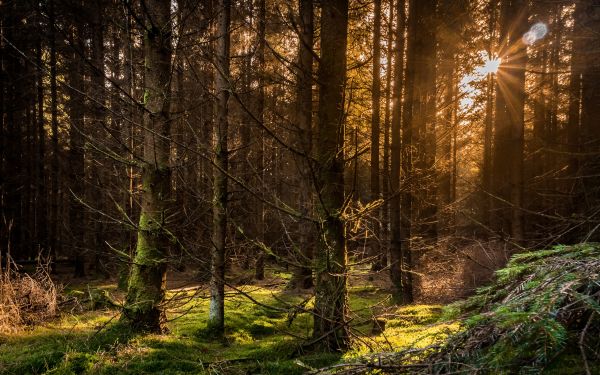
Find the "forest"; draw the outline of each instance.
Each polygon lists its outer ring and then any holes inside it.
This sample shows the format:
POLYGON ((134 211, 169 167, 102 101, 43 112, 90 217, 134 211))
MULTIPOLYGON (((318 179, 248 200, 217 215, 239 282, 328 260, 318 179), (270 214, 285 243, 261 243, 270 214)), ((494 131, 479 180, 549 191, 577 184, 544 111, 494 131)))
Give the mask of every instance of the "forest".
POLYGON ((600 374, 600 0, 0 0, 0 374, 600 374))

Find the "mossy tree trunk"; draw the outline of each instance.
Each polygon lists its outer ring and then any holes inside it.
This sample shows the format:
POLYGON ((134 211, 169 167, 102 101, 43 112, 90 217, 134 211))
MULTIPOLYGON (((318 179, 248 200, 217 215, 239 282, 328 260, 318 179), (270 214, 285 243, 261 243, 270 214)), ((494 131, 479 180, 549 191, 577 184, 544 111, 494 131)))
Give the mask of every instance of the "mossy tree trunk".
POLYGON ((130 275, 127 295, 122 317, 134 330, 157 332, 162 332, 165 315, 163 305, 166 287, 167 254, 170 244, 170 239, 166 228, 171 190, 171 172, 169 163, 170 149, 170 117, 171 39, 172 27, 170 17, 170 3, 158 0, 148 0, 144 9, 145 28, 144 47, 145 58, 144 129, 144 154, 142 170, 142 201, 136 250, 130 275))
POLYGON ((318 199, 319 203, 318 210, 320 225, 319 242, 315 258, 316 278, 313 337, 325 350, 334 351, 345 350, 349 345, 349 337, 346 319, 347 311, 347 256, 343 216, 344 194, 344 130, 344 101, 343 97, 346 71, 346 55, 348 20, 348 0, 333 0, 322 2, 321 23, 321 59, 319 68, 318 81, 320 85, 318 117, 317 176, 318 199))
POLYGON ((221 336, 224 332, 224 292, 225 262, 228 192, 227 174, 228 168, 228 121, 229 77, 230 31, 230 18, 231 4, 230 0, 221 0, 219 4, 217 25, 215 65, 217 69, 215 80, 217 95, 216 121, 214 127, 213 136, 215 160, 213 195, 213 228, 211 261, 210 298, 208 328, 217 336, 221 336))

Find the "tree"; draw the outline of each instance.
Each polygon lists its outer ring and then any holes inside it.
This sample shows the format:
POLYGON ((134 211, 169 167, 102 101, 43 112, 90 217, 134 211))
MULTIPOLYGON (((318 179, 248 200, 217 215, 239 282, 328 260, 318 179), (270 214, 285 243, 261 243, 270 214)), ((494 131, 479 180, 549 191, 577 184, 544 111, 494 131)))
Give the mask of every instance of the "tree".
MULTIPOLYGON (((437 234, 437 215, 438 211, 437 192, 437 172, 435 166, 437 145, 436 136, 436 62, 436 38, 438 26, 438 22, 436 10, 437 0, 411 1, 408 28, 407 64, 406 81, 407 90, 403 119, 408 135, 405 141, 403 128, 403 148, 410 151, 412 155, 402 155, 408 159, 405 165, 405 178, 412 181, 408 186, 413 201, 410 205, 417 230, 415 234, 427 240, 436 240, 437 234)), ((408 207, 403 207, 404 215, 409 215, 408 207)))
POLYGON ((522 219, 523 195, 523 161, 525 86, 525 69, 527 61, 526 49, 521 39, 527 31, 527 2, 523 0, 502 0, 500 11, 500 56, 502 61, 497 74, 496 97, 496 113, 494 125, 493 168, 493 186, 496 197, 495 206, 498 210, 497 216, 500 222, 496 224, 496 229, 510 234, 514 241, 519 242, 523 241, 523 223, 522 219))
MULTIPOLYGON (((581 150, 585 156, 580 167, 580 176, 582 180, 582 189, 580 195, 580 210, 587 221, 598 217, 594 212, 600 205, 600 172, 600 166, 598 162, 598 156, 600 152, 600 126, 598 120, 600 116, 600 36, 598 32, 600 25, 600 8, 596 1, 584 0, 577 4, 577 8, 583 8, 576 11, 580 18, 575 22, 580 22, 582 33, 581 38, 585 46, 584 50, 575 51, 576 54, 580 53, 581 68, 581 111, 580 120, 581 142, 581 150)), ((593 223, 587 223, 584 228, 585 232, 582 237, 587 240, 600 238, 597 228, 593 223)))
POLYGON ((454 200, 453 182, 456 178, 453 174, 453 154, 453 141, 456 130, 456 125, 458 93, 458 63, 457 59, 459 51, 465 16, 467 12, 468 0, 440 0, 439 11, 440 28, 437 34, 439 50, 439 65, 438 84, 443 90, 442 99, 439 104, 439 109, 442 114, 438 121, 438 142, 440 146, 440 152, 441 166, 438 177, 438 204, 440 208, 437 221, 439 226, 447 229, 448 234, 453 226, 452 213, 448 206, 452 204, 454 200))
MULTIPOLYGON (((265 95, 265 82, 264 78, 265 72, 265 55, 266 33, 266 7, 265 0, 259 0, 258 9, 258 43, 257 54, 258 86, 258 94, 256 98, 256 106, 257 118, 259 122, 263 123, 264 119, 265 95)), ((262 183, 265 177, 264 168, 264 133, 259 130, 256 145, 256 169, 259 174, 259 179, 262 183)), ((264 242, 265 222, 265 214, 264 205, 262 199, 257 199, 256 206, 257 224, 257 229, 256 233, 260 242, 264 242)), ((255 268, 255 278, 258 280, 264 280, 265 252, 260 248, 255 268)))
MULTIPOLYGON (((83 24, 81 19, 74 17, 69 36, 70 48, 69 63, 67 77, 70 87, 67 107, 70 122, 69 131, 69 153, 68 157, 69 163, 69 209, 70 239, 74 257, 74 276, 79 277, 85 276, 85 265, 83 252, 86 247, 86 213, 80 202, 85 200, 86 187, 85 180, 85 103, 84 70, 82 56, 85 56, 83 29, 83 24)), ((52 114, 53 144, 53 149, 58 150, 58 127, 56 103, 57 99, 56 86, 56 63, 51 54, 51 73, 53 69, 55 74, 51 74, 52 114)), ((72 5, 75 11, 80 10, 82 6, 81 1, 77 1, 72 5)), ((51 35, 54 36, 54 21, 52 16, 51 35)), ((52 205, 56 204, 54 191, 52 197, 52 205)), ((54 166, 58 161, 53 159, 53 176, 55 175, 54 166)), ((55 44, 51 41, 51 48, 55 44)))
MULTIPOLYGON (((371 101, 372 106, 371 127, 371 154, 370 177, 371 199, 376 200, 380 199, 381 190, 380 187, 380 127, 381 117, 380 112, 381 90, 381 20, 382 16, 381 5, 381 0, 374 0, 374 17, 373 46, 372 84, 371 101)), ((377 271, 383 268, 383 262, 385 258, 380 252, 380 226, 377 217, 374 221, 373 239, 370 244, 371 248, 371 255, 375 257, 372 269, 377 271)))
MULTIPOLYGON (((389 9, 389 15, 387 21, 387 26, 386 77, 385 107, 384 116, 384 134, 383 157, 382 186, 382 195, 384 200, 382 211, 382 239, 386 246, 386 258, 389 254, 390 232, 390 181, 391 177, 390 164, 390 139, 392 96, 393 87, 392 86, 392 70, 397 66, 393 63, 394 55, 394 50, 393 46, 395 29, 393 24, 394 22, 394 12, 395 0, 390 0, 388 5, 389 9)), ((400 105, 399 101, 396 105, 400 105)))
POLYGON ((394 83, 392 97, 391 140, 391 168, 390 187, 391 191, 390 204, 391 235, 390 252, 390 277, 394 288, 393 297, 395 301, 400 302, 411 299, 409 293, 410 283, 410 275, 406 276, 404 265, 406 257, 404 252, 410 224, 403 226, 401 208, 406 216, 407 212, 410 220, 410 211, 405 210, 409 207, 405 198, 408 193, 400 191, 400 182, 401 160, 408 162, 403 145, 408 145, 410 141, 408 132, 402 133, 402 97, 404 86, 404 62, 406 5, 404 0, 397 0, 397 12, 396 39, 394 63, 394 83), (401 146, 401 136, 403 136, 403 142, 401 146))
POLYGON ((131 268, 126 301, 123 310, 122 320, 127 322, 135 330, 158 332, 162 331, 165 318, 163 303, 165 297, 167 264, 166 260, 171 240, 168 228, 168 208, 171 194, 170 143, 170 120, 171 38, 172 30, 170 10, 170 3, 158 0, 150 0, 145 3, 143 16, 145 68, 144 85, 144 148, 142 164, 142 200, 136 251, 131 268))
POLYGON ((230 62, 230 20, 231 4, 230 0, 220 0, 217 11, 216 43, 215 64, 216 71, 215 80, 215 86, 217 94, 217 101, 216 120, 213 131, 214 161, 213 214, 213 227, 211 257, 210 301, 208 327, 215 335, 222 335, 224 331, 224 303, 225 261, 227 218, 228 192, 228 114, 230 62))
MULTIPOLYGON (((296 118, 298 130, 298 148, 305 154, 301 157, 297 157, 297 162, 300 173, 300 182, 301 190, 298 196, 301 212, 305 215, 311 214, 313 197, 311 193, 312 183, 311 161, 312 147, 312 110, 313 56, 314 23, 313 6, 312 0, 299 0, 299 37, 296 100, 296 118)), ((299 237, 299 250, 296 258, 296 265, 293 270, 293 275, 289 287, 293 289, 299 287, 306 289, 312 287, 312 268, 310 264, 313 258, 312 243, 314 232, 312 224, 303 222, 299 237)))
POLYGON ((349 335, 346 321, 347 309, 347 256, 345 232, 343 215, 344 203, 344 88, 346 72, 346 54, 348 23, 348 0, 333 0, 322 2, 321 19, 321 52, 318 76, 319 87, 318 136, 319 142, 316 149, 317 171, 318 216, 320 225, 319 242, 315 256, 316 280, 313 336, 325 349, 333 351, 344 350, 349 346, 349 335))
MULTIPOLYGON (((483 158, 482 169, 482 184, 483 192, 481 210, 483 214, 483 224, 489 228, 491 221, 492 195, 492 188, 493 184, 492 177, 492 144, 493 130, 495 82, 495 73, 488 72, 486 78, 485 98, 486 102, 485 107, 484 132, 483 158)), ((488 5, 489 12, 489 16, 487 28, 489 41, 487 48, 488 59, 493 59, 496 52, 494 48, 496 30, 497 8, 497 0, 491 0, 488 5)))

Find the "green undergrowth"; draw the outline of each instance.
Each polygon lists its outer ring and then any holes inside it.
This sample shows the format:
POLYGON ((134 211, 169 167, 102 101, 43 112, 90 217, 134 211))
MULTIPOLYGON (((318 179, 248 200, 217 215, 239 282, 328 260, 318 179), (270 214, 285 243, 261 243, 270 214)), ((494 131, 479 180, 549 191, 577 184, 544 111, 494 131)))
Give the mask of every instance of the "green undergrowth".
MULTIPOLYGON (((100 310, 77 313, 65 313, 58 321, 16 334, 0 337, 0 374, 146 374, 150 373, 171 374, 298 374, 361 356, 372 351, 392 349, 397 350, 413 345, 426 346, 439 338, 439 333, 450 326, 433 324, 441 312, 440 306, 412 306, 401 308, 391 306, 388 292, 371 285, 351 286, 349 300, 355 344, 351 351, 344 354, 308 353, 302 351, 303 339, 311 336, 312 319, 309 314, 290 307, 304 303, 304 309, 311 309, 312 300, 305 301, 307 296, 285 291, 283 287, 266 287, 247 285, 238 287, 259 303, 255 303, 234 290, 228 290, 226 305, 226 334, 222 340, 213 340, 205 330, 208 308, 208 299, 205 292, 197 293, 192 290, 168 294, 172 299, 179 301, 169 311, 168 335, 134 335, 118 322, 118 310, 103 306, 100 310), (376 314, 386 326, 384 333, 373 333, 373 318, 376 314)), ((68 292, 72 295, 89 294, 89 288, 83 287, 80 291, 73 289, 68 292)), ((105 285, 102 289, 114 291, 114 285, 105 285)))

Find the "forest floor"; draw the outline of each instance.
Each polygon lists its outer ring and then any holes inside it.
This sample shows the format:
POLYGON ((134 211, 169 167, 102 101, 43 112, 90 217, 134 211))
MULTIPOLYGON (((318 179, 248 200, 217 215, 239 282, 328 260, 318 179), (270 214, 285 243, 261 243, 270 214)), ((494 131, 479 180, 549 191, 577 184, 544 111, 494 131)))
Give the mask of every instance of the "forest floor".
POLYGON ((123 295, 112 282, 84 282, 65 286, 65 294, 73 300, 84 301, 93 295, 94 303, 73 304, 71 308, 63 308, 60 318, 30 329, 0 336, 0 374, 144 374, 149 373, 172 374, 195 373, 220 374, 300 374, 337 363, 350 361, 354 358, 371 352, 396 351, 410 347, 424 347, 460 329, 458 324, 439 322, 443 307, 436 305, 415 305, 400 307, 391 304, 389 292, 384 285, 385 275, 373 280, 364 275, 351 278, 349 290, 350 319, 355 344, 352 350, 344 354, 304 353, 301 344, 309 340, 312 319, 309 314, 292 307, 305 302, 304 308, 310 309, 312 302, 307 294, 286 291, 285 287, 289 274, 281 270, 270 269, 266 281, 254 284, 240 283, 227 291, 226 310, 226 334, 223 340, 212 340, 204 333, 208 311, 208 291, 204 284, 189 285, 184 282, 189 277, 184 274, 172 274, 169 293, 168 334, 132 335, 118 323, 118 307, 103 306, 102 295, 108 295, 118 303, 123 295), (382 317, 387 322, 383 333, 373 333, 373 316, 382 317))

